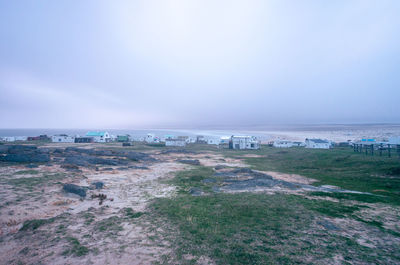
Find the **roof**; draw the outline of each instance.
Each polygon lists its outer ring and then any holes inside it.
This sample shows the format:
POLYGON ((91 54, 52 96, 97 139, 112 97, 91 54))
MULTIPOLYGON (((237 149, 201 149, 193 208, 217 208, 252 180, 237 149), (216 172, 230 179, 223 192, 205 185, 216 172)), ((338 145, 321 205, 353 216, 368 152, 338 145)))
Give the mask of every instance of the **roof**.
POLYGON ((95 131, 90 131, 85 135, 88 136, 103 136, 107 133, 104 131, 97 131, 99 132, 95 131))
POLYGON ((308 139, 308 140, 313 142, 316 143, 330 143, 326 140, 316 139, 308 139))

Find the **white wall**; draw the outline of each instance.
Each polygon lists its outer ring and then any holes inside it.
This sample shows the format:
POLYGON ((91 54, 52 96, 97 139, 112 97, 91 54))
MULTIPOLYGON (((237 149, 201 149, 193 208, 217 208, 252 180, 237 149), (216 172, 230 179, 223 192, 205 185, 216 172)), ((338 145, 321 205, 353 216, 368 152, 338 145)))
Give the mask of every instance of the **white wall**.
POLYGON ((172 140, 168 140, 168 138, 165 142, 165 145, 168 146, 178 146, 182 147, 186 145, 186 144, 185 140, 180 141, 172 140))
POLYGON ((54 135, 56 136, 52 136, 52 142, 70 143, 74 143, 75 139, 75 137, 71 136, 64 136, 54 135))

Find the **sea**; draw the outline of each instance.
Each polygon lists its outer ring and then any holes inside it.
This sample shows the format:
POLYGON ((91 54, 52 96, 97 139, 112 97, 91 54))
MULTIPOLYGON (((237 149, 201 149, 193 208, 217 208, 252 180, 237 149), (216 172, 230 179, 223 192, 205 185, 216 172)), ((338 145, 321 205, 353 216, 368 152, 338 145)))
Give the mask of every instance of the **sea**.
POLYGON ((65 134, 73 136, 83 136, 89 131, 107 131, 112 135, 124 135, 129 134, 135 139, 145 137, 149 132, 158 137, 162 138, 167 135, 194 137, 200 135, 207 137, 219 137, 235 135, 248 135, 257 137, 260 141, 265 143, 273 140, 280 139, 303 141, 307 138, 315 138, 326 139, 339 142, 341 141, 358 140, 364 138, 373 138, 379 140, 386 140, 392 137, 400 137, 400 124, 339 124, 317 125, 290 125, 268 126, 249 127, 237 129, 0 129, 0 137, 15 136, 36 136, 44 134, 50 136, 58 134, 65 134))

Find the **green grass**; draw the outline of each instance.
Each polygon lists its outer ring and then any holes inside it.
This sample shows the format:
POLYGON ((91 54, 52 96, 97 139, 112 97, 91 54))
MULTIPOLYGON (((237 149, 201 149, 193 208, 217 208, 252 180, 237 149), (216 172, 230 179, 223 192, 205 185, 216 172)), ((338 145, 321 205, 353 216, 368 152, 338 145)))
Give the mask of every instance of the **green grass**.
POLYGON ((5 184, 11 185, 17 188, 20 188, 25 189, 31 191, 36 187, 40 185, 49 185, 65 178, 65 174, 61 173, 57 173, 53 174, 47 174, 42 176, 28 177, 13 178, 5 180, 5 184))
MULTIPOLYGON (((174 198, 161 198, 155 199, 150 207, 151 216, 154 217, 157 226, 164 226, 165 231, 172 231, 171 227, 176 229, 176 235, 167 234, 175 249, 176 259, 181 263, 193 264, 197 260, 185 260, 185 254, 189 254, 195 257, 207 256, 218 264, 289 264, 330 263, 335 255, 342 255, 348 262, 363 263, 372 263, 400 261, 400 256, 394 249, 400 246, 384 246, 372 250, 357 243, 354 238, 348 238, 336 231, 330 231, 319 225, 316 225, 317 221, 326 218, 346 218, 361 222, 371 229, 379 228, 382 234, 398 235, 392 231, 386 231, 379 220, 365 220, 359 217, 359 212, 367 206, 349 204, 347 198, 337 202, 307 198, 303 196, 279 194, 274 195, 245 193, 229 194, 209 192, 207 196, 192 196, 188 193, 191 187, 199 187, 205 189, 202 180, 213 175, 213 169, 202 166, 197 166, 189 170, 177 172, 175 177, 171 182, 179 188, 178 196, 174 198)), ((318 196, 323 194, 312 194, 318 196)))
POLYGON ((30 174, 32 175, 37 174, 40 172, 36 170, 21 170, 23 171, 18 171, 13 174, 16 175, 21 175, 30 174))
POLYGON ((123 211, 125 215, 128 219, 135 219, 140 217, 145 213, 141 212, 134 212, 132 208, 124 208, 123 211))
POLYGON ((301 175, 315 179, 319 181, 316 185, 321 185, 326 184, 338 186, 345 189, 368 192, 385 196, 388 198, 385 202, 400 204, 400 160, 397 156, 392 158, 375 156, 365 156, 364 154, 354 153, 352 149, 348 148, 338 148, 327 150, 323 150, 299 148, 292 148, 284 149, 262 146, 261 150, 247 151, 240 151, 224 150, 223 153, 227 156, 231 157, 242 158, 254 169, 268 171, 276 171, 286 173, 292 173, 301 175), (263 156, 261 157, 242 157, 246 154, 255 154, 263 156))
MULTIPOLYGON (((378 262, 394 258, 380 249, 372 250, 375 254, 371 256, 371 250, 358 244, 354 240, 333 232, 326 231, 320 227, 313 225, 313 221, 319 216, 338 217, 348 217, 360 209, 355 206, 346 206, 335 202, 306 199, 300 196, 278 194, 274 195, 242 193, 240 194, 218 194, 200 197, 180 196, 174 199, 158 199, 152 206, 153 211, 161 220, 166 219, 179 230, 178 235, 170 240, 175 244, 177 259, 184 263, 184 254, 190 254, 197 257, 208 256, 218 264, 285 264, 321 262, 321 260, 332 257, 337 254, 343 255, 345 259, 351 259, 358 262, 378 262)), ((394 254, 396 260, 400 261, 400 255, 394 254)))
POLYGON ((66 250, 61 254, 66 255, 73 255, 78 257, 85 256, 87 253, 88 255, 89 250, 88 248, 82 245, 81 244, 77 238, 71 237, 67 237, 66 239, 70 244, 70 248, 66 250))
POLYGON ((119 216, 113 216, 102 220, 95 223, 94 229, 99 232, 106 233, 107 236, 116 236, 116 235, 118 232, 123 230, 123 228, 121 225, 122 220, 121 219, 119 216))
POLYGON ((28 220, 23 223, 23 225, 20 230, 21 231, 35 230, 39 228, 41 226, 45 224, 48 224, 54 222, 55 219, 54 218, 50 218, 48 219, 38 219, 28 220))
POLYGON ((203 166, 192 166, 192 170, 181 171, 177 172, 175 177, 170 183, 175 185, 179 187, 179 188, 178 192, 182 193, 186 193, 188 192, 190 188, 194 187, 198 188, 202 188, 203 190, 210 191, 211 188, 210 185, 206 185, 201 182, 203 180, 207 178, 209 178, 214 174, 214 170, 212 168, 203 166))

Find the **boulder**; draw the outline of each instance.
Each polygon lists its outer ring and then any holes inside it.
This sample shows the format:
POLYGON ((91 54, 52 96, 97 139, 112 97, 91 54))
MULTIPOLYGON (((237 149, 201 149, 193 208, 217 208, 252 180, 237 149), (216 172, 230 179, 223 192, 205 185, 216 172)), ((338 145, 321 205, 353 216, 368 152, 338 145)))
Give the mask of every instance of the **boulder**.
POLYGON ((26 154, 9 154, 0 157, 0 161, 9 162, 28 163, 45 163, 50 161, 50 156, 47 154, 28 153, 26 154))
POLYGON ((178 162, 186 164, 198 166, 200 165, 200 161, 196 159, 197 160, 177 160, 178 162))
POLYGON ((83 187, 73 184, 64 184, 63 189, 65 192, 72 193, 76 194, 83 198, 86 197, 86 189, 87 188, 83 187))
POLYGON ((104 183, 100 181, 96 181, 98 182, 93 182, 92 184, 95 188, 96 189, 102 189, 104 187, 104 183))
POLYGON ((19 154, 29 152, 33 152, 37 151, 37 147, 36 146, 24 145, 12 145, 8 146, 8 154, 19 154))

